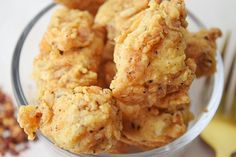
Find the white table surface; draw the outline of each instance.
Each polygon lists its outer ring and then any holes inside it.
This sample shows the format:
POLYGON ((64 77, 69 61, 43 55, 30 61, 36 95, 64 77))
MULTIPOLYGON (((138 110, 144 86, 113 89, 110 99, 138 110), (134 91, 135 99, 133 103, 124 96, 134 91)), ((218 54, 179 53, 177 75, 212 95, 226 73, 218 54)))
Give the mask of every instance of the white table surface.
MULTIPOLYGON (((0 62, 0 85, 7 93, 13 97, 10 72, 11 59, 15 45, 21 32, 31 19, 43 8, 48 5, 52 1, 48 0, 1 0, 0 3, 0 62)), ((213 27, 213 26, 221 28, 224 32, 227 30, 231 30, 233 33, 233 38, 236 38, 234 35, 236 31, 236 18, 234 18, 236 13, 236 0, 224 0, 226 1, 218 0, 186 0, 187 6, 192 12, 196 15, 209 27, 213 27)), ((186 157, 214 157, 213 151, 198 138, 197 138, 190 147, 185 154, 186 157)), ((22 153, 20 157, 58 157, 48 150, 48 148, 41 142, 39 141, 34 143, 30 144, 30 149, 22 153)), ((233 49, 236 44, 230 44, 233 45, 229 48, 233 49)))

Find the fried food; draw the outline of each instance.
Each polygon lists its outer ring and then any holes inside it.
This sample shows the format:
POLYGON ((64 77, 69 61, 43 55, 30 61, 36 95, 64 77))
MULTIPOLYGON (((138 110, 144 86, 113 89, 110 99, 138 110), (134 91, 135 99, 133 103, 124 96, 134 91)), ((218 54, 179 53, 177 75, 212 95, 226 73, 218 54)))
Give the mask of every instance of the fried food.
POLYGON ((191 119, 192 115, 189 111, 188 106, 184 106, 181 110, 178 110, 174 112, 164 112, 154 107, 147 108, 143 108, 136 112, 135 116, 128 117, 124 116, 125 120, 123 120, 123 125, 122 136, 121 141, 128 144, 133 145, 140 147, 144 149, 150 149, 162 146, 172 141, 186 132, 187 128, 187 124, 191 119))
POLYGON ((29 105, 20 108, 18 118, 20 125, 27 134, 29 139, 35 139, 35 133, 38 129, 48 138, 59 147, 77 154, 83 153, 88 154, 94 154, 107 152, 112 153, 132 153, 132 151, 153 149, 165 145, 179 137, 187 131, 188 123, 192 120, 193 116, 189 108, 191 102, 188 92, 191 84, 196 77, 210 75, 215 72, 215 62, 216 40, 222 33, 217 29, 205 30, 195 33, 187 32, 186 11, 184 0, 172 0, 168 1, 154 0, 108 0, 102 5, 105 0, 90 0, 86 1, 76 0, 54 0, 68 7, 60 9, 53 15, 48 28, 40 44, 40 53, 36 58, 34 64, 33 75, 38 87, 39 94, 37 105, 29 105))
POLYGON ((215 28, 208 30, 202 30, 196 33, 188 33, 187 37, 186 38, 187 43, 187 47, 185 51, 186 53, 187 58, 193 58, 197 65, 196 73, 197 77, 204 76, 209 76, 213 74, 216 70, 216 58, 215 60, 216 52, 216 39, 220 37, 221 36, 221 32, 219 29, 215 28))
POLYGON ((73 9, 88 10, 91 14, 95 15, 100 6, 101 5, 103 4, 105 0, 55 0, 55 2, 62 4, 69 8, 73 9))
POLYGON ((100 59, 99 55, 102 51, 103 41, 95 36, 94 42, 89 46, 78 50, 62 52, 57 49, 52 49, 49 54, 45 54, 41 53, 35 60, 34 65, 34 70, 33 75, 36 81, 40 84, 44 84, 52 86, 51 88, 58 87, 67 87, 71 88, 75 87, 79 85, 85 86, 92 85, 96 84, 97 80, 97 75, 96 73, 98 69, 97 67, 100 63, 100 59))
POLYGON ((114 58, 116 64, 117 72, 114 79, 111 84, 111 88, 114 96, 118 99, 118 105, 122 112, 123 124, 122 136, 121 141, 125 143, 147 149, 159 147, 172 141, 183 134, 187 130, 187 125, 191 118, 191 114, 189 110, 189 106, 190 100, 187 92, 195 76, 195 70, 196 66, 193 60, 186 58, 185 53, 186 43, 185 39, 186 31, 186 20, 185 22, 186 13, 184 5, 182 0, 173 0, 171 1, 165 1, 159 4, 155 1, 150 1, 148 8, 137 14, 133 17, 133 21, 128 29, 124 29, 116 39, 116 43, 114 58))
POLYGON ((93 42, 90 46, 74 51, 62 52, 54 48, 49 54, 41 54, 35 59, 34 66, 33 76, 37 84, 39 93, 38 94, 39 99, 44 99, 42 100, 49 102, 47 103, 53 104, 52 99, 53 94, 54 96, 54 90, 58 88, 74 88, 78 86, 88 86, 97 84, 97 73, 98 67, 100 63, 100 55, 102 51, 103 41, 99 37, 95 37, 93 42))
MULTIPOLYGON (((120 34, 122 30, 126 30, 128 28, 135 18, 135 17, 139 12, 148 7, 148 0, 142 1, 133 1, 131 0, 127 5, 127 1, 121 0, 117 1, 113 0, 108 0, 101 8, 98 13, 95 19, 95 22, 102 25, 107 26, 108 32, 108 38, 111 42, 120 34), (117 9, 111 8, 116 6, 118 5, 117 9), (109 13, 109 15, 105 15, 109 13)), ((191 58, 194 59, 197 65, 196 73, 197 77, 204 76, 208 76, 212 75, 215 71, 216 62, 215 58, 216 44, 216 39, 222 35, 219 29, 212 29, 210 30, 203 30, 197 33, 187 33, 186 42, 187 40, 187 47, 185 51, 187 58, 191 58)), ((113 56, 113 53, 109 54, 113 56)))
MULTIPOLYGON (((38 129, 55 144, 65 149, 75 153, 96 153, 108 151, 116 143, 120 136, 121 124, 120 115, 116 106, 110 90, 92 86, 97 84, 97 73, 102 55, 104 43, 104 35, 99 28, 87 24, 91 17, 87 12, 82 12, 78 10, 69 10, 64 8, 57 11, 52 18, 51 23, 41 43, 41 51, 39 55, 35 60, 34 65, 33 76, 37 83, 39 92, 38 105, 30 105, 20 108, 18 119, 19 123, 28 135, 29 139, 34 139, 36 130, 38 129), (85 24, 89 33, 88 36, 91 36, 91 41, 87 42, 78 42, 73 45, 73 48, 67 46, 72 44, 70 39, 63 41, 62 36, 66 36, 67 32, 63 32, 65 27, 71 29, 74 21, 67 20, 77 14, 84 18, 78 19, 77 25, 85 24), (61 32, 50 38, 48 34, 53 31, 54 27, 58 27, 61 32), (64 23, 56 22, 59 15, 63 15, 59 19, 64 23)), ((75 32, 83 31, 83 27, 76 27, 75 32)), ((77 34, 76 40, 81 37, 81 34, 77 34)))
POLYGON ((107 0, 99 9, 99 10, 96 16, 95 17, 95 23, 101 25, 106 26, 117 14, 118 13, 124 9, 125 5, 125 4, 129 5, 131 1, 132 0, 107 0))
POLYGON ((93 18, 87 11, 70 10, 66 8, 63 8, 58 10, 53 14, 48 29, 44 36, 44 40, 50 45, 56 46, 55 47, 59 50, 64 51, 68 51, 87 46, 91 44, 93 40, 94 36, 93 29, 92 31, 93 22, 93 18))
POLYGON ((190 99, 187 92, 179 91, 180 92, 170 94, 161 99, 156 102, 155 106, 147 107, 148 105, 129 104, 118 101, 117 104, 122 114, 122 122, 123 126, 122 135, 121 141, 130 145, 138 147, 145 150, 159 147, 164 145, 172 141, 180 136, 185 133, 189 122, 193 118, 192 114, 189 109, 190 103, 190 99))
POLYGON ((183 0, 173 0, 171 1, 163 1, 160 5, 154 1, 149 2, 150 7, 142 12, 140 12, 128 29, 122 32, 120 36, 117 37, 115 50, 114 54, 114 58, 116 65, 117 72, 115 77, 110 86, 113 92, 113 96, 122 101, 130 103, 146 104, 150 106, 155 104, 157 100, 172 92, 188 89, 195 77, 195 64, 193 60, 186 58, 184 51, 186 47, 186 43, 184 37, 186 33, 186 20, 185 22, 186 12, 183 0))
POLYGON ((102 31, 98 28, 94 28, 92 24, 92 19, 93 19, 89 13, 76 10, 69 10, 65 8, 58 10, 52 18, 50 25, 41 42, 40 47, 41 52, 36 58, 34 62, 33 76, 36 82, 39 89, 39 98, 42 99, 42 98, 47 99, 47 103, 52 98, 53 92, 56 88, 74 88, 78 86, 88 86, 97 84, 97 74, 100 63, 102 56, 104 44, 104 35, 102 31), (89 39, 82 42, 72 42, 71 37, 65 38, 69 31, 76 32, 77 36, 73 39, 76 41, 82 41, 80 38, 89 39), (56 35, 50 36, 56 27, 59 32, 54 34, 56 35), (75 27, 73 31, 71 30, 74 26, 74 22, 75 24, 80 26, 75 27), (75 21, 71 19, 77 15, 78 17, 75 21), (77 33, 80 32, 85 32, 89 32, 89 34, 77 33), (58 16, 61 22, 58 22, 58 16))
POLYGON ((45 103, 40 104, 38 107, 29 105, 30 106, 21 107, 18 120, 21 126, 29 136, 30 139, 34 138, 36 130, 39 128, 43 134, 60 147, 75 153, 95 153, 105 152, 115 145, 120 136, 120 130, 122 130, 120 113, 115 106, 110 90, 92 86, 90 87, 79 87, 72 90, 64 89, 66 90, 58 90, 55 96, 55 104, 51 106, 45 103))
POLYGON ((149 0, 107 0, 100 8, 95 18, 95 23, 102 26, 106 26, 108 30, 108 39, 110 40, 114 40, 115 36, 119 34, 121 30, 123 30, 127 27, 128 27, 132 20, 134 15, 138 14, 139 12, 148 7, 148 4, 149 0))

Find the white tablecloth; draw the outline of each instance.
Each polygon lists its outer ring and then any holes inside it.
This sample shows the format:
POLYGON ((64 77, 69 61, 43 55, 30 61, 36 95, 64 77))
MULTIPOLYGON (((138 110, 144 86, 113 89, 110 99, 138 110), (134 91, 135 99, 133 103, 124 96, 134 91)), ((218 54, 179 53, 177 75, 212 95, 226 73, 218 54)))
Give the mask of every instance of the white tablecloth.
MULTIPOLYGON (((30 0, 1 0, 0 3, 0 61, 0 86, 9 94, 13 96, 12 92, 10 71, 11 59, 14 49, 16 43, 20 34, 24 28, 33 17, 43 8, 48 5, 52 1, 48 0, 36 0, 38 1, 30 0)), ((236 38, 234 34, 236 30, 236 21, 235 17, 236 11, 236 0, 224 0, 226 1, 218 0, 186 0, 187 6, 190 10, 202 20, 208 27, 220 27, 224 32, 227 30, 232 30, 234 39, 236 38)), ((186 153, 185 157, 209 157, 213 156, 212 150, 198 139, 197 139, 189 149, 186 153)), ((35 143, 31 144, 31 149, 25 152, 20 156, 24 157, 53 157, 57 157, 50 152, 40 141, 35 143)), ((233 49, 235 44, 232 44, 231 49, 233 49)))

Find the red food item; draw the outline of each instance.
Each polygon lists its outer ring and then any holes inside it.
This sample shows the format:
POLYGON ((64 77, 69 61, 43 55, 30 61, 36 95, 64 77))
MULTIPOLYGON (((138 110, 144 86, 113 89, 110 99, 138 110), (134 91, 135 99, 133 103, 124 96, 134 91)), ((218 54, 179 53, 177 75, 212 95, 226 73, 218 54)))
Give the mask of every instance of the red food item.
POLYGON ((0 156, 4 156, 7 153, 9 153, 13 155, 19 155, 19 153, 28 148, 27 143, 27 138, 25 134, 18 124, 14 114, 15 112, 15 110, 14 105, 10 97, 8 96, 0 90, 0 156))

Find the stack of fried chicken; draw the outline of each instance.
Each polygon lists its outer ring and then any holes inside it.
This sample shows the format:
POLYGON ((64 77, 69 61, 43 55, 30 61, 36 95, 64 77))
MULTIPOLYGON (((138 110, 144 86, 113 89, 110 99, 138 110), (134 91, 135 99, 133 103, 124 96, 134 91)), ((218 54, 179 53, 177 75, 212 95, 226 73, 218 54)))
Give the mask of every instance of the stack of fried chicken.
POLYGON ((216 67, 216 39, 221 36, 220 30, 215 28, 194 33, 188 32, 186 18, 187 14, 184 0, 88 0, 55 0, 65 6, 57 10, 54 14, 40 44, 40 53, 35 59, 33 73, 38 89, 38 103, 21 107, 18 116, 18 120, 21 126, 28 135, 29 139, 34 139, 37 129, 45 136, 58 146, 74 153, 94 154, 107 152, 116 153, 125 153, 129 152, 128 148, 134 147, 143 150, 153 149, 169 143, 184 134, 187 130, 188 124, 193 118, 189 108, 190 104, 189 89, 195 78, 214 74, 216 67))

